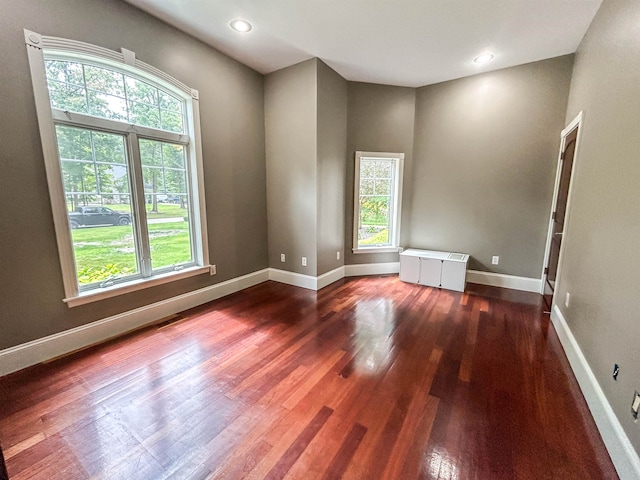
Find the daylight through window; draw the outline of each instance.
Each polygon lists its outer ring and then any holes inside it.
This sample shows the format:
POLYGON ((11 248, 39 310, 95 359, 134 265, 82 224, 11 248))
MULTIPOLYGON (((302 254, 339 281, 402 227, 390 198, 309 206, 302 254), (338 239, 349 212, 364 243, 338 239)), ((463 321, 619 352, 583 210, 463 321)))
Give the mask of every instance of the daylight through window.
POLYGON ((198 152, 199 130, 194 113, 197 109, 197 98, 188 88, 177 88, 166 81, 169 76, 157 77, 145 69, 112 60, 113 52, 105 51, 105 58, 94 54, 100 47, 91 47, 92 55, 86 55, 86 44, 67 41, 66 49, 44 48, 36 53, 29 51, 45 156, 48 128, 52 128, 56 154, 55 159, 45 158, 53 206, 67 297, 155 278, 208 264, 204 247, 205 232, 198 152), (45 73, 46 92, 38 92, 37 72, 45 73), (64 257, 65 243, 70 246, 70 258, 64 257), (56 189, 63 198, 54 198, 56 189), (42 111, 48 112, 48 118, 43 118, 42 111), (74 52, 73 43, 77 43, 78 51, 74 52), (56 177, 62 182, 57 189, 56 177), (48 108, 43 108, 44 98, 48 108))
POLYGON ((403 154, 356 152, 354 211, 354 253, 360 253, 373 250, 380 251, 387 249, 391 251, 397 251, 399 239, 399 228, 401 195, 403 154))

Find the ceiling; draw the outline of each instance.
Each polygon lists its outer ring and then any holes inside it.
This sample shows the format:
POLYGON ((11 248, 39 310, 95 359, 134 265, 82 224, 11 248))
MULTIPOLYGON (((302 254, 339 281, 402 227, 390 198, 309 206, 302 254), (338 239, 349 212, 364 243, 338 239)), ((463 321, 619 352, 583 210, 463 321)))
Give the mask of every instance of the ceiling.
POLYGON ((131 4, 190 34, 220 51, 264 74, 316 57, 321 59, 347 80, 413 87, 426 85, 575 52, 603 0, 125 0, 131 4), (229 22, 237 18, 245 19, 253 25, 251 32, 243 34, 230 30, 229 22), (485 51, 495 54, 494 60, 484 65, 476 65, 472 60, 485 51))

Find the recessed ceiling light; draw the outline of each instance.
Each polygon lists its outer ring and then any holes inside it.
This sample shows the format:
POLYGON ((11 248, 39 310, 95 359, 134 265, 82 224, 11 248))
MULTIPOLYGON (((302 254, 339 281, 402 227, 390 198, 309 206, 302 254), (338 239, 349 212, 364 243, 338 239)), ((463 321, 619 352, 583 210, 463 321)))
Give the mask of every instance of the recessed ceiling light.
POLYGON ((235 19, 229 23, 230 27, 234 30, 241 33, 246 33, 248 32, 252 29, 252 25, 248 22, 244 20, 240 19, 235 19))
POLYGON ((482 64, 487 63, 494 59, 494 55, 490 53, 486 53, 479 56, 474 59, 474 63, 478 64, 482 64))

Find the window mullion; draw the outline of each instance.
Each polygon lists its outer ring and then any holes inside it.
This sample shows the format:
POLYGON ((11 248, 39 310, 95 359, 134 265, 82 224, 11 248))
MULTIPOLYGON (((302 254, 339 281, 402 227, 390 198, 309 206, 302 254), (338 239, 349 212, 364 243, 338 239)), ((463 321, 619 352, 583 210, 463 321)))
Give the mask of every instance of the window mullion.
POLYGON ((96 186, 96 191, 100 199, 100 205, 103 205, 103 198, 101 193, 100 183, 100 179, 98 170, 96 162, 96 151, 94 139, 94 133, 90 130, 90 140, 92 156, 92 164, 95 178, 96 186))
POLYGON ((200 252, 201 250, 198 246, 198 238, 202 238, 200 235, 200 226, 196 219, 197 215, 195 213, 197 211, 197 205, 195 204, 193 193, 196 189, 197 185, 194 185, 193 177, 192 164, 190 160, 190 153, 187 148, 186 153, 185 164, 187 199, 187 205, 190 228, 194 235, 191 235, 191 244, 192 260, 198 264, 202 264, 202 260, 200 252))
POLYGON ((87 113, 90 112, 90 106, 89 102, 88 89, 86 83, 86 77, 85 66, 86 65, 82 64, 82 71, 83 87, 87 111, 87 113))
POLYGON ((85 128, 90 128, 117 133, 124 134, 135 133, 139 136, 152 139, 185 145, 189 144, 190 140, 188 135, 159 130, 139 125, 131 125, 120 121, 102 118, 75 112, 66 111, 56 108, 52 108, 51 110, 54 121, 58 123, 85 128))
POLYGON ((138 249, 138 262, 140 271, 143 277, 151 277, 152 269, 146 208, 145 205, 145 197, 141 158, 138 137, 135 133, 128 133, 128 147, 129 153, 128 158, 130 171, 132 172, 132 198, 133 208, 135 212, 134 216, 136 237, 136 242, 138 249))

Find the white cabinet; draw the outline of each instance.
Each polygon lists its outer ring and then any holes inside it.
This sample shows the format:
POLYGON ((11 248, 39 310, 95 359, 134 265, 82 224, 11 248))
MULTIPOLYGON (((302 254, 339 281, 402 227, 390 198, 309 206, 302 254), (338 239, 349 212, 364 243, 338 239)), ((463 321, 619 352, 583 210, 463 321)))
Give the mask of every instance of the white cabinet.
POLYGON ((412 249, 408 249, 400 254, 400 280, 407 282, 443 288, 463 292, 466 284, 466 272, 469 255, 457 253, 412 249))

